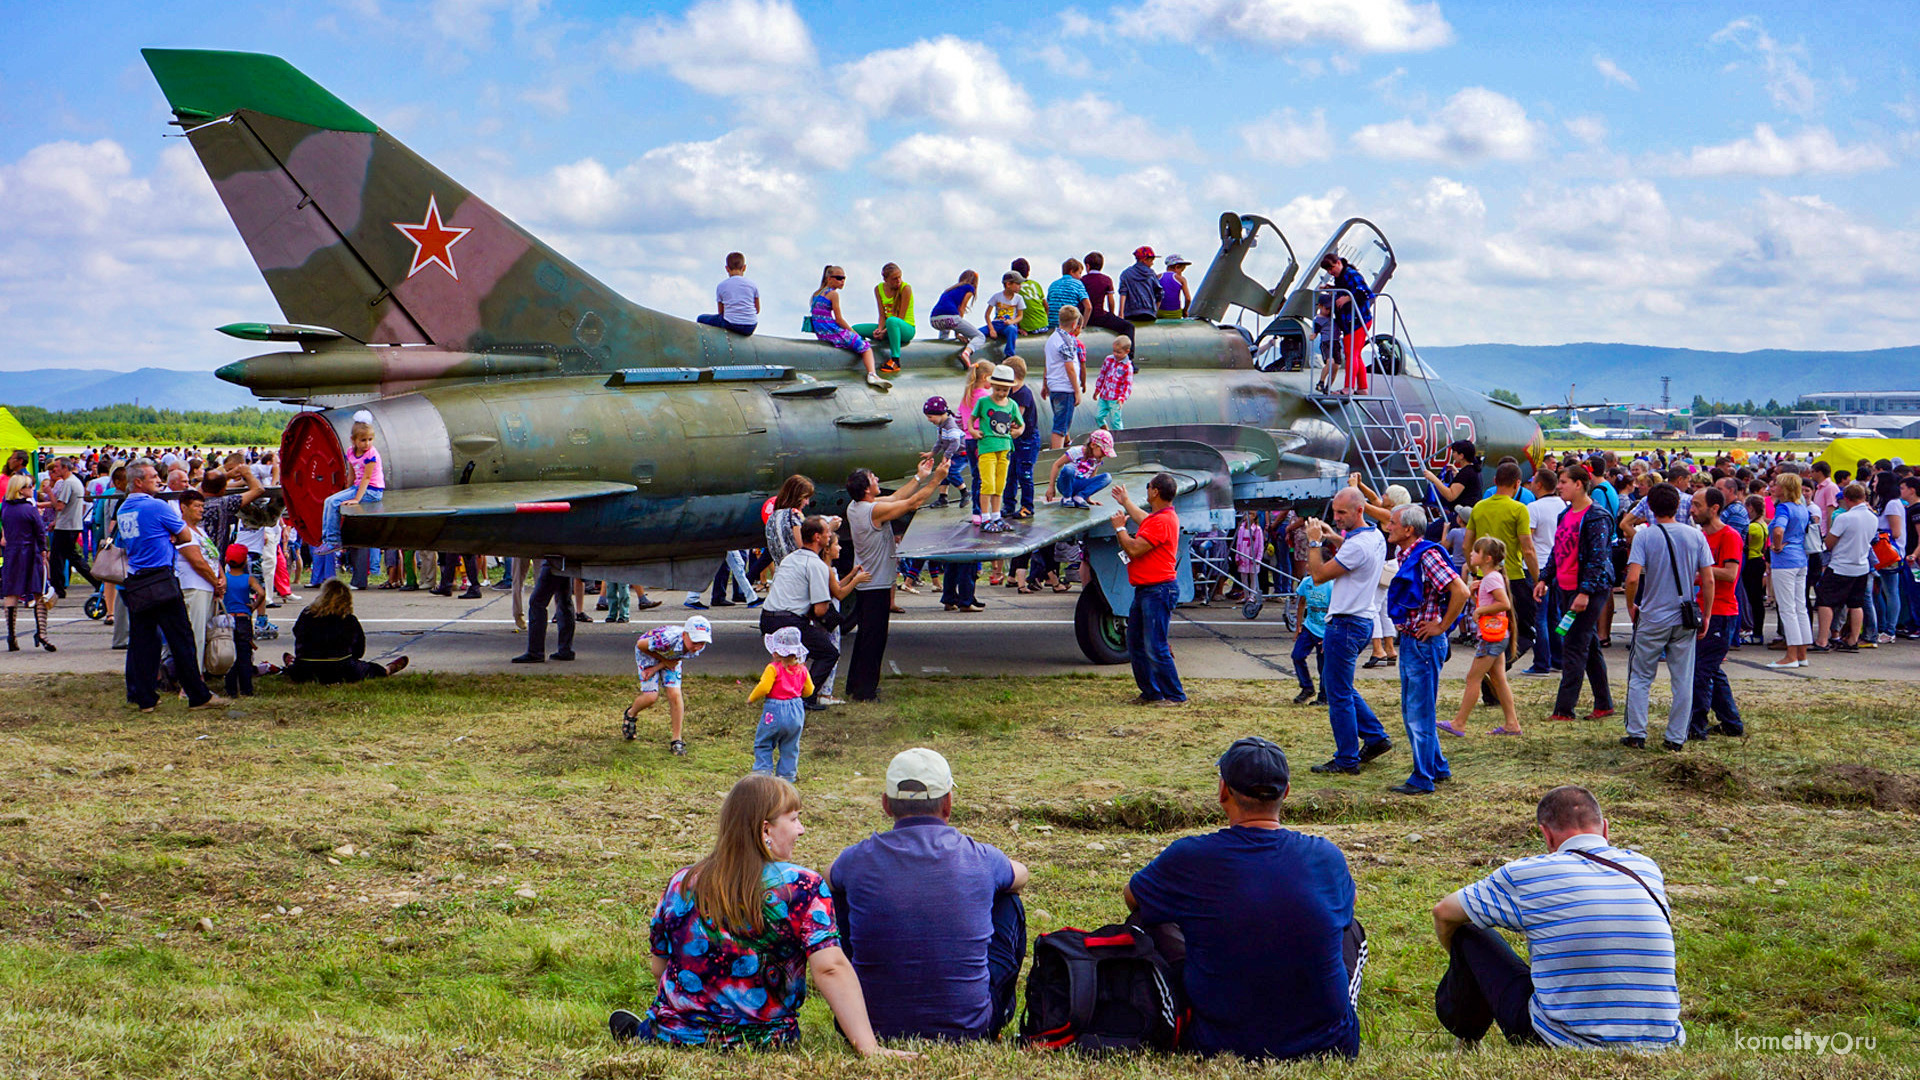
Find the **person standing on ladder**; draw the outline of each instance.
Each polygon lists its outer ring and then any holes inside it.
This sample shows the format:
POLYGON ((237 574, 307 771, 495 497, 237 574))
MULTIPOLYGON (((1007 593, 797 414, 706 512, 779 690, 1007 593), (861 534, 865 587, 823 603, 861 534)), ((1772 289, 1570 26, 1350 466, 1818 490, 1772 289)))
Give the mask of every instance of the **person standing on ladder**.
POLYGON ((1344 394, 1366 393, 1370 387, 1363 348, 1371 335, 1373 294, 1361 272, 1336 252, 1329 252, 1322 260, 1321 267, 1331 277, 1333 322, 1340 338, 1344 370, 1344 394))

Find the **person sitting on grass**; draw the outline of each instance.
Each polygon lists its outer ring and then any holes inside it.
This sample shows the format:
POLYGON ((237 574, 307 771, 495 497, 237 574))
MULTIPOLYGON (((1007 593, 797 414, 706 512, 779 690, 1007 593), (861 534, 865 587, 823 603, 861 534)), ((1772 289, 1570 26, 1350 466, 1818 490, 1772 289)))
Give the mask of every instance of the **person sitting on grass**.
POLYGON ((1025 910, 1019 894, 1030 877, 1027 868, 994 846, 970 838, 949 823, 953 806, 953 778, 946 759, 934 750, 916 747, 897 754, 886 769, 881 808, 893 821, 892 830, 872 835, 840 852, 828 874, 843 944, 870 999, 876 1035, 961 1041, 994 1038, 1013 1016, 1018 978, 1026 946, 1025 910))
POLYGON ((1442 1026, 1466 1043, 1477 1043, 1496 1021, 1510 1044, 1597 1049, 1655 1051, 1684 1046, 1670 913, 1661 870, 1648 856, 1612 845, 1597 801, 1585 787, 1561 786, 1548 791, 1536 808, 1536 822, 1551 853, 1519 859, 1441 900, 1433 909, 1435 932, 1450 961, 1435 993, 1435 1011, 1442 1026), (1529 960, 1521 960, 1496 930, 1518 930, 1528 938, 1529 960))
POLYGON ((681 661, 698 654, 711 642, 711 624, 705 616, 694 615, 683 624, 658 627, 639 636, 635 646, 635 662, 641 687, 630 706, 622 711, 622 737, 629 741, 636 739, 638 714, 658 701, 663 693, 667 697, 670 714, 670 752, 676 756, 685 756, 686 748, 683 736, 684 704, 681 688, 681 661))
POLYGON ((1291 773, 1283 750, 1261 737, 1238 739, 1218 761, 1218 797, 1228 828, 1175 841, 1130 879, 1121 894, 1132 914, 1128 922, 1148 930, 1184 988, 1192 1013, 1185 1045, 1203 1054, 1231 1053, 1252 1060, 1358 1056, 1360 1031, 1355 1009, 1365 957, 1365 933, 1354 917, 1355 885, 1343 853, 1329 840, 1283 828, 1279 820, 1291 773))
POLYGON ((721 805, 715 848, 699 862, 674 873, 652 916, 649 938, 656 996, 643 1016, 621 1008, 609 1015, 609 1029, 616 1040, 680 1046, 771 1048, 796 1045, 800 1039, 799 1016, 811 974, 843 1034, 861 1056, 919 1057, 880 1046, 872 1030, 860 982, 841 946, 832 901, 820 874, 790 861, 804 828, 800 821, 801 797, 791 782, 756 773, 737 781, 721 805))
POLYGON ((294 651, 284 657, 286 677, 293 682, 323 684, 353 683, 398 673, 408 665, 408 657, 403 655, 384 665, 363 659, 366 643, 363 629, 353 610, 353 597, 346 584, 335 577, 324 581, 317 599, 300 613, 293 627, 294 651))

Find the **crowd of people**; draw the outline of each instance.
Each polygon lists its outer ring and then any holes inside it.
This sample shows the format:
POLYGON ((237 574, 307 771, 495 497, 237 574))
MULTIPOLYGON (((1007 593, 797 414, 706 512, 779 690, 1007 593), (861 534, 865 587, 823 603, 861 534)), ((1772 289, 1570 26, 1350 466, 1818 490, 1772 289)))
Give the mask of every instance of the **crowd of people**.
MULTIPOLYGON (((737 781, 720 806, 714 846, 704 858, 671 874, 650 921, 651 1002, 612 1012, 607 1026, 616 1040, 680 1047, 767 1048, 797 1044, 809 977, 830 1008, 840 1035, 862 1056, 916 1056, 881 1040, 973 1041, 999 1038, 1012 1020, 1028 941, 1023 894, 1037 873, 952 825, 959 786, 943 754, 914 746, 887 763, 879 811, 893 826, 839 851, 823 874, 799 862, 802 797, 790 780, 761 769, 737 781)), ((1177 840, 1131 875, 1115 898, 1125 920, 1094 935, 1070 929, 1057 932, 1170 973, 1166 1000, 1148 999, 1174 1015, 1163 1048, 1260 1060, 1357 1057, 1362 1047, 1357 1011, 1368 948, 1355 881, 1339 845, 1280 825, 1292 775, 1285 751, 1262 737, 1234 741, 1217 762, 1217 798, 1226 827, 1177 840)), ((1516 860, 1438 900, 1432 912, 1436 940, 1448 963, 1433 993, 1436 1019, 1466 1044, 1478 1042, 1497 1024, 1510 1044, 1656 1052, 1685 1045, 1669 902, 1660 867, 1645 855, 1617 845, 1592 793, 1566 785, 1545 793, 1534 814, 1547 853, 1516 860), (1521 960, 1498 931, 1525 934, 1530 956, 1521 960)), ((1071 974, 1039 961, 1036 940, 1021 1037, 1044 1045, 1097 1044, 1134 1021, 1122 980, 1096 986, 1093 965, 1071 974), (1049 996, 1063 992, 1109 1002, 1109 1008, 1073 1007, 1061 1027, 1040 1031, 1030 1018, 1049 996)), ((806 679, 798 637, 783 629, 776 660, 756 691, 806 679)))

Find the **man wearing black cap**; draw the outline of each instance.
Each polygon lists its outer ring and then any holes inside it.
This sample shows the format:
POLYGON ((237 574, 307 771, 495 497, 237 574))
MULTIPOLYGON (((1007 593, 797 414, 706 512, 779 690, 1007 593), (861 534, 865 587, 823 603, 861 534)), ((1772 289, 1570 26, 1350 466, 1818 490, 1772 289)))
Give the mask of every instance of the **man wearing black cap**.
POLYGON ((1228 821, 1227 829, 1176 841, 1133 877, 1122 892, 1135 924, 1150 928, 1180 975, 1193 1012, 1188 1045, 1203 1054, 1232 1053, 1252 1060, 1358 1055, 1359 1035, 1355 1006, 1365 953, 1364 935, 1354 917, 1355 887, 1343 854, 1331 841, 1280 827, 1280 806, 1289 786, 1289 767, 1282 749, 1262 738, 1249 737, 1238 740, 1219 760, 1218 799, 1228 821))

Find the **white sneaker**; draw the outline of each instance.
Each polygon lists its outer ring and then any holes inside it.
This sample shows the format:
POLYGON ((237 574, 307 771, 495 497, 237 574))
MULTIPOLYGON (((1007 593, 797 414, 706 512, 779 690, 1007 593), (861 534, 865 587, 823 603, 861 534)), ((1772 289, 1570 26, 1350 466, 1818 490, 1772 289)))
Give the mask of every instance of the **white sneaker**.
POLYGON ((1883 632, 1877 635, 1876 641, 1881 644, 1891 644, 1894 640, 1893 636, 1889 633, 1883 632))
POLYGON ((822 694, 817 697, 818 704, 825 706, 836 706, 845 704, 844 700, 830 695, 822 694))

